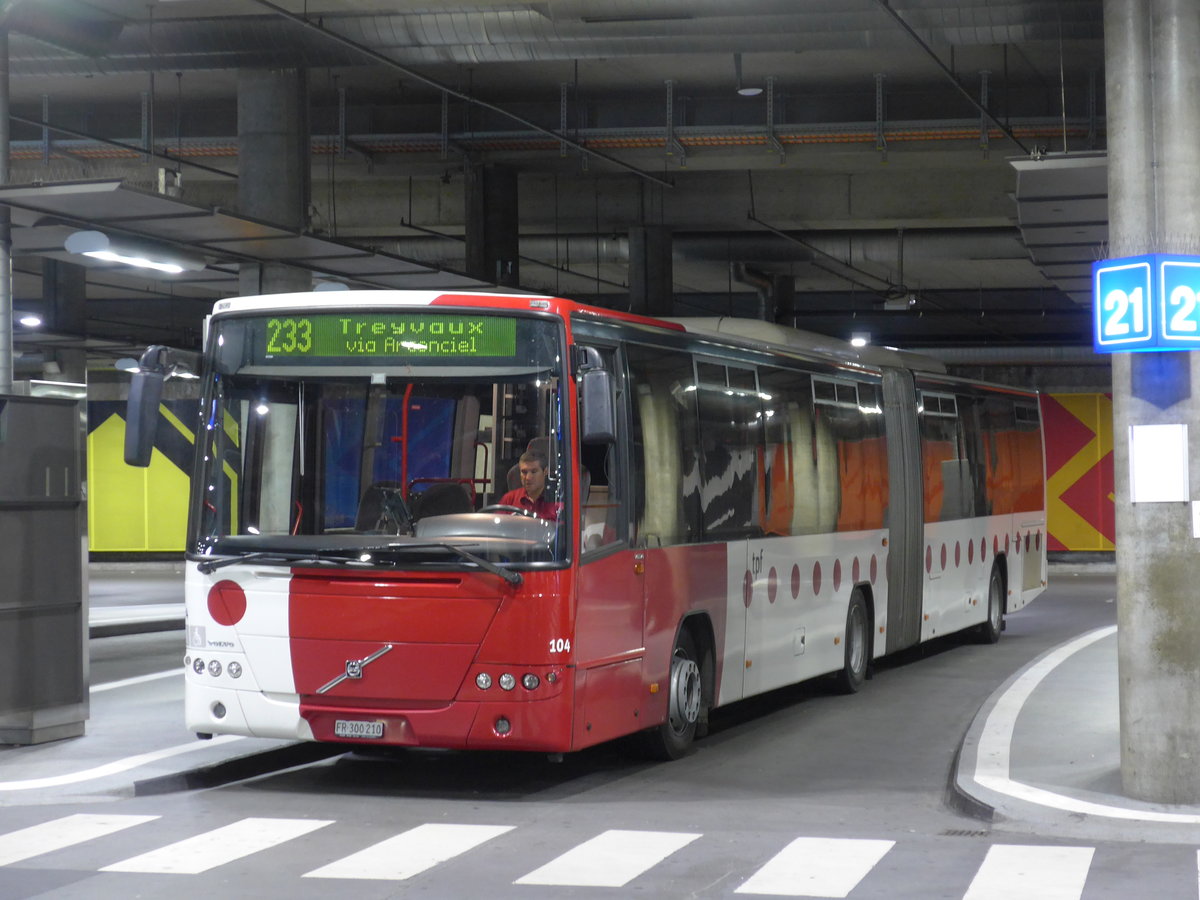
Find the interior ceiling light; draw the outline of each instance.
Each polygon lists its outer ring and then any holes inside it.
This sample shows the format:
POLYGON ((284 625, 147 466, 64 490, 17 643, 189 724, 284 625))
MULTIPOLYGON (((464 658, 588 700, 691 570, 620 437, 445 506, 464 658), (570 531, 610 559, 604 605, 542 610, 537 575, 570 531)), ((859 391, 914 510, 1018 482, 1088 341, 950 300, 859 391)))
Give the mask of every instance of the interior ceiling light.
POLYGON ((851 335, 850 343, 856 347, 864 347, 870 343, 870 337, 869 333, 863 332, 856 332, 851 335))
POLYGON ((64 245, 68 252, 83 255, 95 259, 149 269, 169 274, 179 274, 185 271, 197 271, 205 268, 206 262, 200 257, 151 243, 118 237, 111 237, 99 231, 77 231, 68 236, 64 245))
POLYGON ((734 59, 736 82, 736 91, 739 95, 748 97, 760 95, 764 90, 760 87, 743 86, 742 77, 742 64, 741 53, 734 53, 734 59))
POLYGON ((36 314, 28 313, 19 313, 18 321, 22 325, 29 328, 35 328, 40 327, 43 323, 42 318, 36 314))

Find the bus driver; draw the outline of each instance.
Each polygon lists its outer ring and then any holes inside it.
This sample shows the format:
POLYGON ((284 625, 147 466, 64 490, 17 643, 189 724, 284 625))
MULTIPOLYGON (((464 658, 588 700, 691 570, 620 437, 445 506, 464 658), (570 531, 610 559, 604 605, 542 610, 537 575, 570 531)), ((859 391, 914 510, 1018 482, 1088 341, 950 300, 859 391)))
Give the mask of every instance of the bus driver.
POLYGON ((518 466, 521 483, 520 487, 506 493, 500 500, 500 504, 530 511, 536 517, 556 522, 562 506, 549 498, 545 492, 548 473, 548 458, 539 450, 528 450, 519 457, 518 466))

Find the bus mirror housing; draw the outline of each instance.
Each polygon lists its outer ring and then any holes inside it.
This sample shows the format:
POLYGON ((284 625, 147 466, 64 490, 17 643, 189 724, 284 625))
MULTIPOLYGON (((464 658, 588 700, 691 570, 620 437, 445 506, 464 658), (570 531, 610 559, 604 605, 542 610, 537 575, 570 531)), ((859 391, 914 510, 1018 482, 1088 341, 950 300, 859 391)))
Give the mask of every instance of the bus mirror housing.
POLYGON ((133 373, 127 404, 124 458, 128 465, 146 467, 150 464, 165 379, 171 376, 195 377, 199 374, 200 354, 153 344, 142 354, 138 370, 133 373))
POLYGON ((612 374, 605 369, 590 369, 582 372, 580 384, 581 426, 581 442, 586 443, 614 443, 616 439, 615 426, 615 406, 612 374))
POLYGON ((126 464, 146 468, 150 464, 159 410, 165 379, 164 373, 140 370, 132 374, 127 407, 124 456, 126 464))

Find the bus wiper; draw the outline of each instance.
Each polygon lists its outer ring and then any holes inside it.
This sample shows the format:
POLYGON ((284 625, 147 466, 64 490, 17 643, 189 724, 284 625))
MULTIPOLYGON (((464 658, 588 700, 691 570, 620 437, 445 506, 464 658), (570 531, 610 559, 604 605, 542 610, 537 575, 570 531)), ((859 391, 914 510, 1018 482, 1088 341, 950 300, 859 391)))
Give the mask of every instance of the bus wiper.
POLYGON ((384 552, 399 549, 437 548, 447 550, 474 564, 488 572, 496 575, 514 586, 520 586, 523 582, 523 578, 520 573, 507 568, 476 555, 457 545, 443 542, 422 542, 418 543, 391 544, 380 548, 368 548, 368 552, 384 552))
POLYGON ((346 565, 361 564, 359 560, 332 556, 326 556, 322 554, 338 552, 334 550, 318 550, 303 552, 271 551, 262 551, 201 561, 197 566, 199 572, 206 574, 227 566, 250 561, 302 562, 333 565, 346 565))

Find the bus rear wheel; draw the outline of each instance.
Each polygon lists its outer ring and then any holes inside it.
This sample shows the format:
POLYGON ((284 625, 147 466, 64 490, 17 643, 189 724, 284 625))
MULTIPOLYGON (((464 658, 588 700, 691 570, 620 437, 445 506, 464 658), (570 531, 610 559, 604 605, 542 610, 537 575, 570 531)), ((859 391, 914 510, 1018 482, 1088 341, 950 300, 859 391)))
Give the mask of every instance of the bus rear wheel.
POLYGON ((662 760, 675 760, 686 754, 695 739, 703 701, 701 669, 695 642, 690 632, 685 628, 679 632, 672 655, 669 678, 667 719, 661 724, 644 733, 646 750, 651 757, 662 760))
POLYGON ((865 680, 870 659, 870 629, 867 603, 860 589, 854 589, 848 606, 844 642, 844 661, 842 669, 836 673, 836 681, 839 691, 846 694, 856 693, 865 680))

